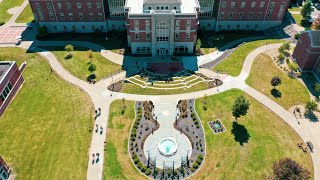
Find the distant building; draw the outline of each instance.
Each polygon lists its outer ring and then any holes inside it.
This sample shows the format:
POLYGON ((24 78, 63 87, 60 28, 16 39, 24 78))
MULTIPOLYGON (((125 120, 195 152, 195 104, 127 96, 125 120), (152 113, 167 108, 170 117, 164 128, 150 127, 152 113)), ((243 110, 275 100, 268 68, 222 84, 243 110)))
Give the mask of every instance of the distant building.
POLYGON ((77 32, 84 33, 98 31, 106 32, 112 30, 126 30, 128 34, 128 45, 133 47, 132 52, 138 54, 145 54, 160 55, 164 54, 171 55, 176 52, 189 53, 193 51, 194 42, 196 38, 196 32, 199 28, 205 30, 221 31, 242 30, 249 30, 260 31, 281 24, 285 13, 291 0, 205 0, 79 0, 75 1, 67 0, 29 0, 36 21, 42 26, 46 26, 49 32, 77 32), (168 47, 160 49, 160 46, 165 45, 167 40, 168 47), (166 21, 159 26, 161 20, 166 21), (187 23, 191 20, 191 25, 187 23), (167 33, 165 36, 159 35, 167 33), (149 25, 149 29, 145 28, 149 25))
POLYGON ((24 63, 21 67, 22 69, 19 69, 15 62, 11 61, 4 61, 0 62, 0 93, 1 91, 0 98, 0 117, 10 103, 12 99, 22 84, 24 80, 21 73, 22 70, 25 66, 25 64, 24 63))
POLYGON ((4 159, 0 156, 0 180, 5 180, 9 179, 9 178, 11 171, 10 167, 5 163, 4 159))
POLYGON ((300 70, 305 71, 311 71, 315 73, 318 79, 319 77, 320 79, 320 32, 319 30, 317 31, 308 31, 301 34, 297 44, 292 55, 294 60, 296 61, 299 66, 300 70))

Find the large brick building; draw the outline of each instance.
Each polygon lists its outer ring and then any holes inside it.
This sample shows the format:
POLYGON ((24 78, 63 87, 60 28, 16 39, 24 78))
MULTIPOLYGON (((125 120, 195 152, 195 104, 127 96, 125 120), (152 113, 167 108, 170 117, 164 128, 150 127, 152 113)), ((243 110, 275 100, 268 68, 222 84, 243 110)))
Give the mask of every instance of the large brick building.
POLYGON ((305 71, 312 71, 316 74, 317 78, 320 78, 320 32, 319 30, 317 31, 308 31, 301 34, 299 39, 292 56, 299 66, 300 70, 305 71))
POLYGON ((223 30, 262 30, 277 25, 281 24, 283 18, 286 10, 291 0, 76 0, 29 0, 36 20, 42 26, 46 26, 49 32, 93 32, 98 30, 105 32, 112 30, 127 30, 128 36, 128 43, 132 48, 133 53, 159 55, 179 53, 189 53, 193 51, 194 44, 197 37, 196 33, 198 28, 206 30, 222 31, 223 30))
POLYGON ((1 156, 0 157, 0 180, 5 180, 9 179, 9 178, 11 171, 10 167, 9 167, 1 156))

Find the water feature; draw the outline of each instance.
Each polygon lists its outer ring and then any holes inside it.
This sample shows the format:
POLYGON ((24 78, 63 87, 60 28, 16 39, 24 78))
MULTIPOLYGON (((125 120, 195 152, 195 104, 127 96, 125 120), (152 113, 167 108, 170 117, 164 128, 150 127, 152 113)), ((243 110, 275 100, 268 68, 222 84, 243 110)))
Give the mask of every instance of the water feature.
POLYGON ((161 140, 158 146, 158 148, 161 154, 167 156, 171 156, 175 154, 177 150, 177 144, 174 138, 166 138, 162 140, 161 140))

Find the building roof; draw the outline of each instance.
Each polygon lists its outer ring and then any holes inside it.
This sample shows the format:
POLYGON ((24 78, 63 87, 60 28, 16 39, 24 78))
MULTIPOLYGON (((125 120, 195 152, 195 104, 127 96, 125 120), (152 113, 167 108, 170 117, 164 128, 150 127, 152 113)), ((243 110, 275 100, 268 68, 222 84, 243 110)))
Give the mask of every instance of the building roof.
POLYGON ((6 173, 6 174, 10 175, 11 170, 7 164, 6 164, 4 160, 0 155, 0 167, 4 167, 3 168, 6 173))
POLYGON ((162 4, 166 5, 167 4, 181 4, 181 0, 144 0, 144 4, 162 4))
POLYGON ((0 62, 0 82, 2 82, 2 81, 6 75, 10 68, 13 64, 12 62, 0 62))
POLYGON ((320 48, 320 30, 315 30, 313 31, 309 31, 310 41, 311 39, 311 45, 314 46, 319 46, 320 48))

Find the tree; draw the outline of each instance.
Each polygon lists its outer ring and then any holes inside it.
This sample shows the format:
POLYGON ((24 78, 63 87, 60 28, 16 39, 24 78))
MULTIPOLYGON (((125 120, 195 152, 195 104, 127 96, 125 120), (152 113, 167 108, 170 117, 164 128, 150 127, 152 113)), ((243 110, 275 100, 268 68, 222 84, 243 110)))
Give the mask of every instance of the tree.
POLYGON ((242 95, 240 96, 235 100, 233 105, 232 108, 232 113, 236 120, 240 117, 246 115, 247 111, 249 110, 250 102, 242 95))
POLYGON ((278 56, 278 61, 283 61, 285 58, 284 54, 282 53, 281 52, 278 56))
POLYGON ((283 158, 285 159, 281 159, 279 162, 275 162, 273 165, 273 179, 278 180, 284 180, 295 179, 306 180, 310 179, 310 172, 299 164, 293 160, 289 158, 283 158))
POLYGON ((199 39, 197 39, 196 44, 196 48, 199 52, 200 51, 202 44, 201 40, 199 39))
POLYGON ((312 100, 313 101, 308 101, 305 106, 306 112, 307 113, 311 113, 313 111, 317 110, 318 106, 317 102, 312 100))
POLYGON ((300 13, 303 17, 304 18, 308 17, 308 15, 309 17, 312 11, 313 11, 311 5, 311 1, 307 0, 309 1, 306 1, 306 2, 303 6, 300 12, 300 13))
POLYGON ((316 30, 320 30, 320 15, 319 13, 318 17, 315 18, 313 23, 311 27, 312 27, 312 29, 316 30))
POLYGON ((72 55, 71 51, 75 50, 74 49, 74 46, 73 46, 69 44, 70 45, 67 45, 65 46, 65 50, 70 54, 68 55, 72 55))
POLYGON ((96 65, 93 63, 91 63, 88 68, 88 69, 93 75, 94 71, 96 71, 96 65))
POLYGON ((291 71, 295 72, 298 71, 298 67, 297 63, 294 62, 290 62, 289 61, 288 66, 291 70, 291 71))
POLYGON ((93 57, 93 53, 91 49, 89 50, 88 51, 88 57, 90 60, 91 63, 93 57))
POLYGON ((277 76, 273 77, 271 80, 271 84, 274 88, 275 90, 275 87, 281 84, 281 78, 277 76))
POLYGON ((286 51, 290 50, 290 46, 289 42, 286 42, 282 44, 281 47, 286 51))

